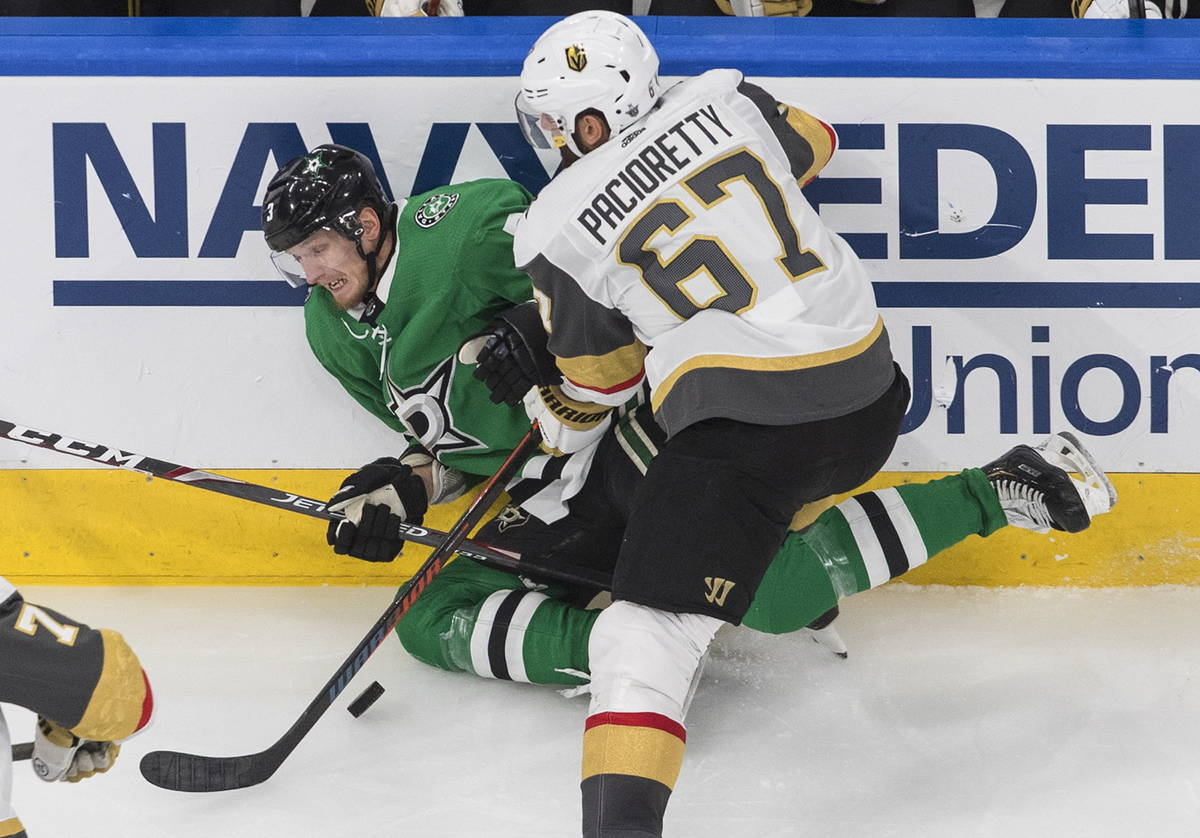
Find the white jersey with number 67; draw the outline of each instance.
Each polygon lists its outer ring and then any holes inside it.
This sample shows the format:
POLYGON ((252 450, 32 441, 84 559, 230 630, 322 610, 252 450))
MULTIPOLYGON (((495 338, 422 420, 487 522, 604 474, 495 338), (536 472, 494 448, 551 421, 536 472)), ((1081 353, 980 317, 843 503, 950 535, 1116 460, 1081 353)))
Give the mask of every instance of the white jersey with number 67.
POLYGON ((833 129, 811 115, 779 103, 733 70, 713 70, 669 88, 649 114, 560 173, 542 192, 515 229, 515 261, 530 273, 569 397, 602 405, 620 404, 647 377, 657 420, 671 434, 701 419, 720 416, 758 424, 793 424, 845 415, 875 400, 892 383, 893 369, 888 339, 863 267, 846 242, 826 228, 799 189, 823 167, 837 146, 833 129))

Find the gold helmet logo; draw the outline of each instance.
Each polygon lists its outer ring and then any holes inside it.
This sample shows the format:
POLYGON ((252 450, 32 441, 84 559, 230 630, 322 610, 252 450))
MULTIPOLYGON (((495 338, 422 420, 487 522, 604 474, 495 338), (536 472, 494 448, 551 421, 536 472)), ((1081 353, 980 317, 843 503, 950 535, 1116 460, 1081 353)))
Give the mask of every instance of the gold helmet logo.
POLYGON ((572 45, 566 49, 566 56, 567 66, 571 69, 577 72, 583 71, 587 64, 587 58, 586 53, 582 46, 576 45, 572 45))

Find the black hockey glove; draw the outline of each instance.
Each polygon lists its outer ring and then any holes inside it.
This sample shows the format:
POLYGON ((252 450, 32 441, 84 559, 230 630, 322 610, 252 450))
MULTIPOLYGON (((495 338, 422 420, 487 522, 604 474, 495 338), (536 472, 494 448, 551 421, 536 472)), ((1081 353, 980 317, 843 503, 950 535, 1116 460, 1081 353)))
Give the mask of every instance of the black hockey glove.
POLYGON ((339 490, 326 505, 329 510, 344 512, 345 520, 330 522, 327 532, 327 541, 338 555, 348 555, 371 562, 391 562, 400 553, 404 540, 400 533, 401 523, 421 524, 428 505, 426 490, 423 482, 410 467, 393 458, 381 458, 363 467, 345 479, 339 490))
POLYGON ((535 302, 526 302, 498 314, 482 333, 487 339, 478 353, 474 377, 488 386, 491 402, 519 406, 532 387, 559 383, 562 379, 554 358, 547 348, 548 338, 535 302))

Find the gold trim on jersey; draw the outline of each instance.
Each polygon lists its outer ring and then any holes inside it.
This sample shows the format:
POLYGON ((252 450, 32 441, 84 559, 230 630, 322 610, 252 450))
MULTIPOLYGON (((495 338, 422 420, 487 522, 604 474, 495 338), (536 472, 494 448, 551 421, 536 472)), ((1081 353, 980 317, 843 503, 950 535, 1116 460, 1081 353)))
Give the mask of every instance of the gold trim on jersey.
POLYGON ((81 738, 97 741, 109 741, 122 739, 134 733, 142 716, 146 693, 146 686, 139 660, 119 633, 109 629, 99 629, 103 639, 104 657, 101 675, 80 721, 70 729, 81 738))
POLYGON ((876 323, 869 333, 856 342, 840 348, 804 355, 760 358, 740 355, 716 354, 693 356, 672 371, 658 386, 652 395, 652 407, 657 412, 673 387, 683 375, 698 369, 713 368, 773 372, 791 371, 829 365, 860 355, 872 346, 882 333, 884 326, 882 318, 877 316, 876 323))
POLYGON ((19 819, 15 817, 6 820, 0 823, 0 838, 12 838, 12 836, 23 835, 24 829, 19 819))
POLYGON ((794 531, 802 530, 814 523, 819 516, 835 505, 837 500, 836 496, 829 496, 822 499, 805 504, 794 514, 789 525, 789 530, 794 531))
POLYGON ((646 348, 641 342, 635 342, 601 355, 587 355, 572 357, 561 357, 557 359, 557 364, 566 377, 577 384, 602 392, 616 389, 637 377, 643 368, 646 348))
POLYGON ((602 724, 585 731, 583 743, 582 780, 600 774, 620 774, 646 778, 672 788, 678 777, 685 750, 685 743, 669 732, 649 727, 609 724, 602 724))
POLYGON ((785 109, 785 115, 788 125, 808 143, 813 153, 813 165, 797 179, 802 186, 806 184, 820 172, 829 161, 834 151, 833 142, 828 129, 822 121, 802 110, 788 105, 782 105, 785 109))

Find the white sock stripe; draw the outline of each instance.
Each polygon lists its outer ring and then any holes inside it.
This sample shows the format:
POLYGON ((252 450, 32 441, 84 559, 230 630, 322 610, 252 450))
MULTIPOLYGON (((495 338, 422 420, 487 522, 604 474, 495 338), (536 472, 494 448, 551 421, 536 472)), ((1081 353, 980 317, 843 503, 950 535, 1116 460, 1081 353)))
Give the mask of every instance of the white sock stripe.
POLYGON ((511 592, 508 588, 495 592, 487 597, 481 607, 471 632, 470 649, 472 665, 479 676, 492 678, 496 677, 492 669, 489 656, 489 639, 498 609, 511 592))
POLYGON ((647 473, 647 466, 639 455, 634 451, 632 447, 626 439, 623 432, 618 431, 615 435, 618 443, 622 449, 643 475, 647 473))
POLYGON ((505 643, 505 654, 511 680, 525 682, 529 681, 524 662, 523 645, 529 623, 535 611, 548 597, 541 593, 531 591, 526 594, 518 605, 510 621, 505 643))
POLYGON ((867 513, 853 497, 844 501, 837 506, 849 526, 863 560, 871 587, 882 585, 891 579, 891 573, 881 545, 876 535, 867 513))
POLYGON ((650 452, 652 456, 657 456, 658 452, 657 448, 636 417, 629 423, 629 427, 632 428, 637 435, 650 452))
POLYGON ((902 544, 910 570, 925 563, 929 558, 926 546, 915 521, 902 497, 895 488, 886 488, 874 492, 883 503, 902 544))

